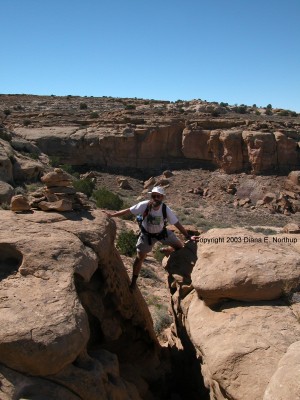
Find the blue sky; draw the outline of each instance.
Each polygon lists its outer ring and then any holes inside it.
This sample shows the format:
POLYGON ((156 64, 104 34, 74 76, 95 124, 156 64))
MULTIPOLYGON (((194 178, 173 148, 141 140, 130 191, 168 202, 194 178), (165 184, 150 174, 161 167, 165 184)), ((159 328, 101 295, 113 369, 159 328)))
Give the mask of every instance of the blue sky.
POLYGON ((1 23, 0 28, 1 39, 0 93, 25 93, 29 94, 131 97, 170 100, 174 101, 178 99, 189 100, 199 98, 203 100, 262 106, 268 105, 300 112, 300 0, 294 0, 203 0, 154 0, 150 1, 140 0, 0 0, 1 23))

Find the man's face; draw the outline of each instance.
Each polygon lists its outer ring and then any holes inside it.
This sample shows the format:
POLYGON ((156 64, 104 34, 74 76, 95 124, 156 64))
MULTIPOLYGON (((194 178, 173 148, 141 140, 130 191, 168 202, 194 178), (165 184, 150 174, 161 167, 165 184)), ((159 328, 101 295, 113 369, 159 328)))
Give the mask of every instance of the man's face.
POLYGON ((152 193, 151 197, 152 199, 152 203, 154 207, 157 207, 161 205, 163 200, 163 195, 162 195, 158 193, 152 193))

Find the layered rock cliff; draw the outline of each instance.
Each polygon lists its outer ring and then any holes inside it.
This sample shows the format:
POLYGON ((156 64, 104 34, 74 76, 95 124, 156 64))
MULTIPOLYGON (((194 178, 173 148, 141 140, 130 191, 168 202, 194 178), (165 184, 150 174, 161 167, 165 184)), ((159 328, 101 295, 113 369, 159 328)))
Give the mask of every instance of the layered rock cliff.
POLYGON ((283 113, 279 110, 268 111, 251 107, 244 107, 242 115, 237 107, 224 106, 199 100, 175 103, 151 100, 131 99, 61 97, 2 95, 0 99, 0 109, 11 111, 2 121, 15 137, 15 145, 21 150, 24 138, 50 156, 59 157, 61 162, 73 165, 80 165, 127 169, 129 168, 142 170, 147 169, 159 170, 169 168, 203 167, 208 168, 220 168, 227 173, 246 171, 257 174, 266 173, 285 173, 298 168, 300 164, 300 120, 296 113, 283 113))

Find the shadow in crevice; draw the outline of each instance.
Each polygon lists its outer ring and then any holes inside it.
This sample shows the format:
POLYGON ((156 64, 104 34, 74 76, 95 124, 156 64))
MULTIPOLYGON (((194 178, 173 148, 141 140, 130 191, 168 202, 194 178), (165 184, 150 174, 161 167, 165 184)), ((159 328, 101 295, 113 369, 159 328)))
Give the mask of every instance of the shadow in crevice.
POLYGON ((0 281, 6 278, 11 275, 13 275, 18 271, 20 266, 21 266, 23 260, 23 256, 22 255, 13 245, 6 243, 0 243, 0 281))

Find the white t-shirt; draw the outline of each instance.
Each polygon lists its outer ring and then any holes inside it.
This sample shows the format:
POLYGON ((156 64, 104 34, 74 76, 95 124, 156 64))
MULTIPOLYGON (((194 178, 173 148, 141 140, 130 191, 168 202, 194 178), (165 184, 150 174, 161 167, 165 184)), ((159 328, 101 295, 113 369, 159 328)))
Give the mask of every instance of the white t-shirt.
MULTIPOLYGON (((152 233, 157 233, 161 232, 164 227, 164 221, 162 209, 162 203, 158 210, 150 209, 148 215, 144 219, 142 223, 143 227, 145 228, 147 232, 152 233)), ((130 208, 131 213, 136 216, 140 214, 142 216, 146 209, 149 202, 148 200, 139 203, 131 207, 130 208)), ((166 205, 166 210, 167 218, 168 222, 173 225, 177 223, 178 219, 171 209, 166 205)))

